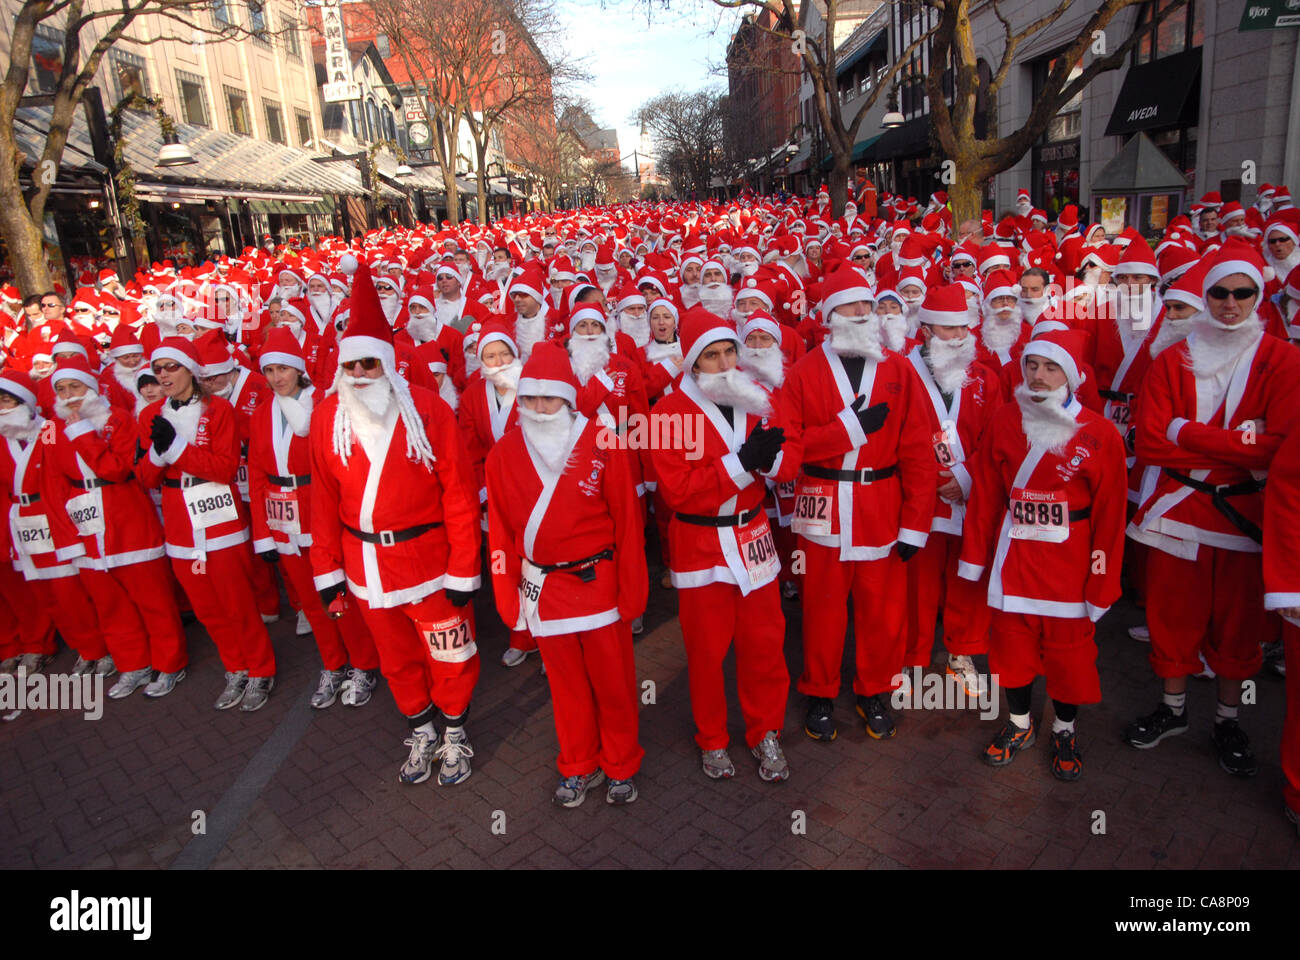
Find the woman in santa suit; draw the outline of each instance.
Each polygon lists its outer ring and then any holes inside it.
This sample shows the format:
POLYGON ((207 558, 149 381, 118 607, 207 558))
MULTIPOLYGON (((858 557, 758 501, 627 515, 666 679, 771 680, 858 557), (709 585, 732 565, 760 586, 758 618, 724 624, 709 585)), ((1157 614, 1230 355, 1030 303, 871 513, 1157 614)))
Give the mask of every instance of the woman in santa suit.
MULTIPOLYGON (((251 416, 248 462, 254 552, 267 563, 279 562, 287 581, 292 582, 299 597, 312 598, 315 593, 309 550, 311 546, 310 501, 311 467, 310 420, 317 393, 305 376, 306 360, 290 329, 278 326, 269 332, 258 362, 273 391, 273 400, 258 407, 251 416)), ((318 602, 305 602, 302 608, 320 650, 323 667, 311 705, 319 710, 329 706, 341 695, 345 705, 360 706, 368 702, 379 677, 379 658, 372 637, 356 605, 349 605, 339 620, 332 620, 318 602)))
MULTIPOLYGON (((652 338, 642 350, 646 395, 651 405, 673 391, 675 382, 681 377, 682 351, 677 332, 679 313, 677 305, 670 299, 660 297, 651 301, 648 313, 652 338)), ((660 552, 664 567, 660 583, 664 589, 672 588, 668 551, 668 529, 671 512, 659 491, 652 457, 645 455, 642 459, 646 489, 649 493, 659 535, 660 552)))
POLYGON ((133 415, 108 403, 95 389, 97 379, 83 359, 75 355, 62 360, 51 376, 57 399, 53 448, 42 473, 43 497, 65 508, 48 513, 58 557, 71 559, 98 614, 101 632, 121 677, 108 693, 114 699, 126 697, 143 685, 147 697, 163 697, 184 677, 187 660, 186 642, 174 592, 172 573, 164 558, 163 529, 150 500, 133 474, 138 432, 133 415))
POLYGON ((240 440, 235 410, 227 400, 203 394, 197 379, 202 366, 195 345, 182 337, 165 338, 150 358, 152 369, 164 393, 164 399, 148 405, 140 416, 141 435, 150 437, 150 450, 136 465, 136 473, 145 487, 162 487, 165 551, 195 613, 216 644, 225 670, 226 686, 214 705, 220 711, 239 705, 244 712, 264 707, 274 683, 275 659, 269 636, 258 612, 247 511, 234 485, 240 460, 240 440))

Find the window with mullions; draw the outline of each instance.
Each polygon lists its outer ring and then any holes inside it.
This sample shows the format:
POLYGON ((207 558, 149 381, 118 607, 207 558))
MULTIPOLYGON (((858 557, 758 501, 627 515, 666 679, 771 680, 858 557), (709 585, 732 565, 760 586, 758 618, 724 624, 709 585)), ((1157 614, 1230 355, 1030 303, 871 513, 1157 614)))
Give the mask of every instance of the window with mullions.
POLYGON ((37 24, 32 42, 32 70, 29 81, 31 94, 51 94, 55 92, 63 67, 63 49, 64 33, 44 24, 37 24))
POLYGON ((265 4, 256 0, 249 0, 250 30, 253 36, 254 41, 269 47, 270 43, 268 35, 268 17, 265 4))
POLYGON ((301 46, 297 21, 285 18, 282 28, 283 32, 286 55, 296 59, 301 59, 301 46))
POLYGON ((227 107, 230 130, 238 135, 252 136, 252 126, 249 114, 247 97, 243 92, 231 87, 223 86, 227 107))
POLYGON ((263 100, 267 126, 267 138, 277 143, 287 144, 287 140, 282 111, 279 105, 271 102, 263 100))
POLYGON ((213 0, 211 9, 214 21, 219 27, 236 26, 237 22, 231 0, 213 0))
MULTIPOLYGON (((1062 106, 1049 123, 1047 130, 1041 142, 1058 142, 1074 139, 1080 137, 1083 95, 1082 90, 1062 106)), ((1054 56, 1050 56, 1034 61, 1032 65, 1032 81, 1033 98, 1036 102, 1042 95, 1049 76, 1059 58, 1054 56)), ((1082 64, 1077 62, 1068 75, 1065 83, 1066 87, 1082 74, 1082 64)))
POLYGON ((108 59, 108 65, 118 100, 133 95, 148 97, 150 93, 145 62, 142 57, 122 50, 110 49, 108 59))
POLYGON ((208 127, 212 126, 205 85, 202 77, 179 70, 176 73, 177 84, 183 118, 186 123, 208 127))
MULTIPOLYGON (((1204 0, 1187 0, 1186 4, 1170 13, 1158 27, 1141 38, 1133 50, 1133 64, 1142 64, 1191 49, 1202 46, 1204 41, 1204 0)), ((1159 12, 1169 8, 1174 0, 1149 0, 1139 8, 1138 27, 1148 24, 1159 12)))
POLYGON ((298 145, 305 147, 309 145, 313 139, 312 124, 311 117, 308 113, 298 110, 294 110, 298 134, 298 145))

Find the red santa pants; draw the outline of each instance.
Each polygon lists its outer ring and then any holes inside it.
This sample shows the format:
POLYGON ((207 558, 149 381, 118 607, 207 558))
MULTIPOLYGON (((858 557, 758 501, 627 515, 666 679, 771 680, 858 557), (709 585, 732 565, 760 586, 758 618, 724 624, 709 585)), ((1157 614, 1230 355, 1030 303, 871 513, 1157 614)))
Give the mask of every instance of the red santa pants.
POLYGON ((1039 675, 1045 676, 1048 697, 1063 703, 1079 705, 1101 702, 1101 695, 1096 660, 1095 625, 1086 618, 1065 618, 994 611, 989 656, 990 673, 1001 688, 1013 689, 1032 684, 1039 675))
POLYGON ((255 592, 258 614, 268 616, 278 616, 280 611, 280 595, 272 564, 259 561, 250 567, 251 580, 255 592))
POLYGON ((205 561, 171 558, 172 569, 190 601, 193 611, 216 645, 225 670, 231 672, 247 670, 250 677, 271 677, 276 673, 275 657, 267 630, 260 618, 252 580, 253 560, 250 545, 246 542, 208 553, 205 561))
POLYGON ((1284 622, 1283 633, 1284 650, 1286 667, 1286 690, 1287 702, 1281 744, 1281 765, 1284 776, 1283 792, 1286 805, 1296 813, 1300 813, 1300 629, 1288 622, 1284 622))
POLYGON ((0 659, 7 659, 29 653, 51 655, 56 652, 53 622, 44 606, 32 601, 32 593, 21 573, 8 560, 0 559, 0 599, 5 607, 0 607, 0 614, 10 632, 0 635, 0 659))
MULTIPOLYGON (((348 664, 357 669, 368 670, 378 669, 380 664, 377 650, 364 619, 356 604, 349 603, 342 617, 337 620, 330 619, 316 595, 308 549, 302 548, 299 555, 280 554, 280 565, 287 586, 292 585, 298 596, 312 598, 301 608, 312 628, 325 670, 338 671, 348 664)), ((259 560, 257 565, 272 566, 259 560)))
POLYGON ((628 625, 621 620, 590 631, 538 638, 538 645, 545 664, 552 697, 556 732, 560 748, 556 766, 563 777, 593 773, 598 766, 612 779, 628 779, 638 772, 644 752, 638 741, 638 701, 632 636, 628 625))
POLYGON ((775 581, 744 596, 735 584, 717 583, 678 590, 680 624, 688 660, 688 679, 693 716, 697 727, 696 744, 703 750, 724 749, 728 744, 726 696, 722 663, 735 639, 738 696, 746 730, 745 741, 752 749, 769 730, 782 731, 789 688, 789 675, 783 653, 785 625, 778 585, 775 581))
POLYGON ((98 660, 109 654, 101 631, 97 612, 79 577, 75 574, 54 579, 29 581, 28 585, 38 602, 44 607, 64 641, 86 660, 98 660))
POLYGON ((186 641, 172 584, 172 572, 164 558, 150 560, 106 570, 80 569, 79 576, 97 611, 105 642, 118 670, 124 672, 152 667, 162 672, 174 673, 185 667, 188 663, 186 641))
POLYGON ((775 517, 769 517, 769 524, 773 535, 774 543, 780 557, 781 567, 778 579, 780 583, 793 583, 797 585, 802 584, 804 574, 795 572, 795 567, 792 556, 793 552, 797 547, 797 538, 790 526, 781 526, 779 518, 775 517))
POLYGON ((350 596, 349 601, 358 604, 377 648, 381 670, 388 682, 398 709, 409 718, 416 717, 433 705, 450 717, 462 716, 468 709, 480 669, 480 659, 477 650, 467 659, 459 662, 433 659, 429 646, 420 630, 419 623, 436 624, 468 617, 474 636, 474 611, 472 605, 458 608, 451 604, 443 591, 438 591, 419 601, 392 608, 371 607, 362 599, 350 596))
POLYGON ((838 547, 825 547, 800 536, 798 547, 806 553, 805 589, 803 593, 803 637, 804 669, 796 688, 807 696, 833 698, 841 691, 841 669, 848 617, 848 598, 853 597, 856 669, 853 690, 858 695, 869 696, 893 690, 902 671, 905 651, 904 632, 906 613, 906 574, 903 563, 892 550, 884 559, 865 561, 840 561, 838 547))
POLYGON ((1147 576, 1146 616, 1151 638, 1150 663, 1159 678, 1176 678, 1201 672, 1200 651, 1214 672, 1230 680, 1246 680, 1258 672, 1262 664, 1261 642, 1275 632, 1263 604, 1262 555, 1200 545, 1196 561, 1183 560, 1156 548, 1148 551, 1146 560, 1147 576))
POLYGON ((927 667, 931 665, 936 622, 941 610, 946 651, 954 656, 986 653, 992 612, 987 603, 987 573, 978 581, 969 581, 956 576, 962 544, 960 536, 932 531, 925 545, 905 566, 907 581, 907 619, 904 667, 927 667))

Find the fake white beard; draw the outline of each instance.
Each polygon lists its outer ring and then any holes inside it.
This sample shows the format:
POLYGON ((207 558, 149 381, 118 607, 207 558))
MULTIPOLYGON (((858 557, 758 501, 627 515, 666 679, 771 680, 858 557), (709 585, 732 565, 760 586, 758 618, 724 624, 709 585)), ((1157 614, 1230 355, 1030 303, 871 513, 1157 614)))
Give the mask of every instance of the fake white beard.
POLYGON ((700 305, 705 309, 716 316, 723 318, 727 317, 733 301, 731 288, 726 284, 720 283, 702 284, 699 291, 700 299, 700 305))
MULTIPOLYGON (((108 420, 111 410, 110 405, 99 393, 89 392, 82 399, 80 407, 75 411, 81 419, 90 421, 97 433, 102 431, 108 420)), ((55 413, 65 422, 73 411, 66 400, 60 398, 55 400, 55 413)))
POLYGON ((607 292, 614 282, 617 277, 617 268, 614 264, 607 266, 596 266, 595 271, 597 282, 603 290, 607 292))
POLYGON ((531 318, 519 316, 516 321, 515 339, 520 349, 522 357, 527 358, 531 353, 533 346, 544 338, 546 321, 544 316, 540 312, 531 318))
POLYGON ((523 365, 522 361, 516 357, 510 363, 495 367, 481 366, 483 376, 496 387, 513 391, 517 388, 523 365))
POLYGON ((308 293, 308 300, 316 316, 320 318, 319 322, 328 322, 332 314, 335 304, 333 298, 329 292, 321 293, 308 293))
POLYGON ((1100 282, 1101 268, 1089 268, 1084 271, 1083 282, 1086 286, 1095 290, 1098 286, 1100 282))
POLYGON ((137 382, 139 367, 132 369, 126 369, 119 361, 114 360, 112 368, 114 377, 122 388, 135 397, 139 397, 137 382))
POLYGON ((1015 397, 1021 412, 1022 428, 1027 440, 1032 445, 1044 446, 1053 451, 1060 451, 1078 429, 1078 423, 1065 408, 1066 399, 1069 393, 1068 386, 1063 385, 1055 390, 1042 393, 1033 392, 1023 381, 1015 388, 1015 397), (1034 397, 1045 397, 1039 402, 1035 401, 1034 397))
POLYGON ((609 361, 610 353, 609 339, 605 334, 585 335, 574 334, 570 339, 569 347, 573 369, 580 382, 585 385, 594 374, 604 369, 609 361))
POLYGON ((36 428, 37 423, 34 411, 30 406, 24 403, 14 408, 4 410, 0 410, 0 435, 7 439, 23 441, 31 441, 38 432, 36 428))
POLYGON ((450 406, 453 411, 458 411, 459 398, 454 385, 449 375, 444 374, 439 389, 439 394, 446 403, 450 406))
POLYGON ((1035 323, 1048 304, 1049 300, 1047 296, 1036 298, 1019 297, 1018 302, 1023 319, 1031 324, 1035 323))
POLYGON ((439 324, 435 314, 428 313, 418 316, 410 313, 406 329, 408 333, 416 344, 420 345, 433 340, 437 337, 439 324))
POLYGON ((847 317, 833 310, 829 316, 829 342, 832 350, 842 356, 857 356, 877 361, 884 360, 883 330, 884 325, 880 317, 873 314, 863 318, 847 317))
POLYGON ((518 410, 520 426, 528 443, 552 472, 559 473, 563 471, 569 450, 569 440, 575 417, 573 411, 566 405, 553 414, 543 414, 519 405, 518 410))
POLYGON ((690 284, 682 284, 680 288, 680 293, 683 304, 687 309, 700 303, 700 296, 701 286, 698 282, 690 284))
POLYGON ((769 396, 750 373, 738 367, 719 373, 694 373, 695 379, 702 393, 716 404, 730 406, 748 413, 767 415, 772 411, 769 396))
POLYGON ((1287 258, 1277 259, 1270 257, 1265 244, 1265 259, 1268 265, 1272 267, 1278 280, 1285 281, 1290 272, 1300 263, 1300 246, 1296 246, 1287 258))
POLYGON ((638 347, 645 347, 649 342, 651 337, 650 324, 648 315, 634 316, 625 313, 621 313, 618 318, 618 326, 620 330, 629 336, 638 347))
POLYGON ((311 414, 313 407, 313 395, 304 390, 297 398, 277 394, 275 399, 290 428, 296 436, 303 437, 307 436, 309 431, 311 414))
POLYGON ((969 334, 959 341, 947 341, 932 337, 928 342, 925 352, 925 358, 930 371, 942 393, 951 395, 960 390, 966 381, 967 371, 975 356, 975 337, 969 334))
POLYGON ((653 339, 645 347, 646 358, 652 364, 668 359, 682 360, 681 344, 679 340, 665 343, 653 339))
POLYGON ((1181 319, 1173 319, 1166 314, 1163 319, 1149 347, 1149 353, 1152 358, 1158 356, 1163 350, 1184 340, 1193 327, 1197 313, 1181 319))
POLYGON ((1028 202, 1018 202, 1016 205, 1017 214, 1022 217, 1028 217, 1032 211, 1032 203, 1028 202))
POLYGON ((393 399, 392 385, 386 376, 374 380, 341 373, 338 390, 340 401, 346 406, 355 426, 363 430, 362 425, 368 422, 376 423, 382 420, 393 399), (359 388, 357 384, 369 384, 359 388))
POLYGON ((911 324, 906 316, 902 314, 886 314, 881 317, 881 326, 883 343, 887 349, 900 354, 905 348, 911 324))
POLYGON ((466 375, 472 374, 481 368, 481 362, 475 350, 471 350, 466 356, 465 360, 466 364, 466 375))
POLYGON ((1202 311, 1194 316, 1187 340, 1193 374, 1199 378, 1211 377, 1233 365, 1243 352, 1251 348, 1262 338, 1264 331, 1263 321, 1257 313, 1253 313, 1234 327, 1227 327, 1214 319, 1209 313, 1202 311))
POLYGON ((510 263, 497 263, 492 266, 490 275, 492 279, 499 282, 508 278, 512 271, 512 267, 510 263))
POLYGON ((760 267, 760 263, 753 261, 738 262, 740 275, 747 277, 755 275, 758 271, 760 267))
POLYGON ((759 382, 771 388, 775 388, 783 384, 784 374, 783 357, 780 347, 774 344, 766 347, 754 348, 741 344, 739 354, 740 366, 751 373, 759 382))
POLYGON ((394 322, 401 309, 401 300, 396 296, 380 297, 379 300, 383 314, 390 325, 394 322))
POLYGON ((596 255, 594 251, 589 251, 582 254, 579 261, 580 269, 584 272, 588 272, 595 268, 596 255))
POLYGON ((1018 306, 1010 317, 1003 317, 999 313, 995 313, 986 318, 981 325, 981 339, 985 347, 992 352, 1009 350, 1020 337, 1022 330, 1021 313, 1018 306))
POLYGON ((301 284, 295 283, 287 286, 283 285, 277 285, 276 291, 282 300, 286 301, 300 298, 305 294, 301 284))
POLYGON ((202 412, 203 403, 201 399, 188 403, 177 409, 172 407, 170 399, 163 399, 162 414, 174 427, 177 435, 188 443, 193 443, 196 437, 198 421, 202 412))
POLYGON ((459 318, 464 302, 463 297, 454 300, 438 299, 435 304, 435 309, 438 320, 445 324, 451 324, 459 318))

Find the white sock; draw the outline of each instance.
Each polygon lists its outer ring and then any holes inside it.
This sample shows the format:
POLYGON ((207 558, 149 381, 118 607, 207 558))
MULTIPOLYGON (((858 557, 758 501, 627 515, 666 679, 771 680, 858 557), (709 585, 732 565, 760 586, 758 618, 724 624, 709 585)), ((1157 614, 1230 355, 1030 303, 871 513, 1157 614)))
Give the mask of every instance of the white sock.
POLYGON ((1052 729, 1054 734, 1064 732, 1074 732, 1075 726, 1075 721, 1064 721, 1058 718, 1054 718, 1052 729))
POLYGON ((1217 706, 1216 719, 1216 724, 1229 720, 1236 720, 1238 716, 1238 706, 1226 704, 1220 701, 1217 706))
POLYGON ((1182 716, 1185 710, 1186 692, 1176 694, 1165 692, 1163 695, 1163 703, 1169 707, 1175 716, 1182 716))
POLYGON ((1031 726, 1030 715, 1026 713, 1021 715, 1013 714, 1009 715, 1010 721, 1017 727, 1021 729, 1027 729, 1031 726))
POLYGON ((433 720, 412 729, 414 733, 421 733, 433 738, 437 738, 437 732, 433 720))

